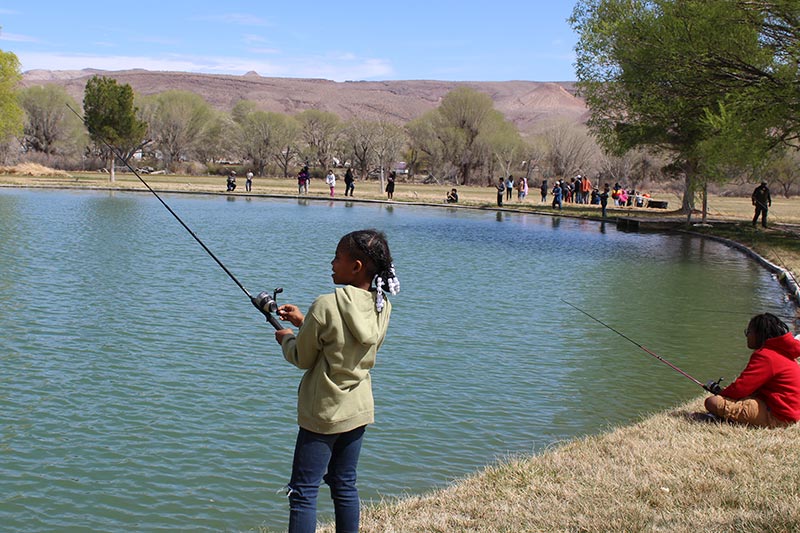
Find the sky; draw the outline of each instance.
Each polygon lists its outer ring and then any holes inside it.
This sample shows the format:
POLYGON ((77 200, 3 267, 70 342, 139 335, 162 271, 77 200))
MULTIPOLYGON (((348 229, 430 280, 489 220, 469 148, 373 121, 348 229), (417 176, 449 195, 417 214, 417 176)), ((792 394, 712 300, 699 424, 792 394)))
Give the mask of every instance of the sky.
POLYGON ((577 38, 567 22, 575 2, 559 0, 408 0, 404 1, 230 0, 161 1, 143 0, 135 2, 102 1, 0 0, 0 50, 13 52, 19 58, 23 72, 36 69, 77 70, 87 68, 110 70, 138 69, 240 75, 253 71, 265 77, 322 78, 336 81, 424 79, 454 81, 574 81, 574 48, 577 38))

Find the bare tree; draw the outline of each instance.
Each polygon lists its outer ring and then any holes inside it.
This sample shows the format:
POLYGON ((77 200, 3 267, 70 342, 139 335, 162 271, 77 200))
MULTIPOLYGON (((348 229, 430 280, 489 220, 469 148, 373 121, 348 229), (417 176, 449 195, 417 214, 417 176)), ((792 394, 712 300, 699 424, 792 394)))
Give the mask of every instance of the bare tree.
POLYGON ((792 147, 782 151, 768 162, 762 172, 763 179, 777 182, 781 189, 784 197, 789 198, 791 194, 791 190, 800 180, 800 153, 797 148, 792 147))
POLYGON ((67 106, 77 109, 78 105, 62 86, 49 84, 44 86, 33 86, 22 90, 19 94, 19 101, 25 113, 24 135, 22 141, 24 148, 29 151, 41 152, 49 155, 71 153, 80 153, 88 141, 86 131, 81 121, 67 106))
POLYGON ((205 131, 212 123, 214 114, 209 104, 200 96, 191 92, 173 90, 142 98, 141 103, 141 115, 148 124, 149 134, 163 154, 167 169, 174 170, 174 164, 194 156, 196 147, 203 138, 205 131))
POLYGON ((312 109, 299 113, 296 117, 301 127, 301 136, 304 140, 310 152, 324 169, 327 169, 333 156, 333 151, 338 142, 341 130, 339 117, 333 113, 312 109))
POLYGON ((374 151, 380 170, 380 191, 384 191, 384 174, 383 169, 394 160, 406 142, 404 131, 401 127, 386 121, 381 121, 377 123, 374 151))
POLYGON ((366 179, 368 175, 370 168, 375 162, 375 152, 379 129, 378 123, 361 119, 354 119, 345 124, 343 131, 343 141, 347 153, 351 156, 352 166, 358 173, 362 179, 366 179))
POLYGON ((556 122, 543 133, 549 148, 546 158, 555 175, 564 177, 580 173, 588 172, 593 165, 598 152, 598 148, 596 143, 585 128, 561 120, 556 122))

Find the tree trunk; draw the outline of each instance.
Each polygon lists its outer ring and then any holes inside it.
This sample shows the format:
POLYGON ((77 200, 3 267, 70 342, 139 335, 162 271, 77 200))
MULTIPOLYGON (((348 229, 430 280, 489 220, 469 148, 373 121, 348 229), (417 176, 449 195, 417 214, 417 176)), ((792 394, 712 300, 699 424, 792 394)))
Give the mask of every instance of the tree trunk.
POLYGON ((687 215, 687 223, 691 223, 691 218, 694 207, 694 172, 696 167, 691 163, 686 163, 684 167, 685 180, 681 211, 687 215))
POLYGON ((706 224, 708 207, 708 184, 704 180, 703 187, 702 213, 702 224, 706 224))
POLYGON ((109 178, 111 183, 115 183, 115 165, 116 157, 113 153, 110 158, 110 176, 109 178))

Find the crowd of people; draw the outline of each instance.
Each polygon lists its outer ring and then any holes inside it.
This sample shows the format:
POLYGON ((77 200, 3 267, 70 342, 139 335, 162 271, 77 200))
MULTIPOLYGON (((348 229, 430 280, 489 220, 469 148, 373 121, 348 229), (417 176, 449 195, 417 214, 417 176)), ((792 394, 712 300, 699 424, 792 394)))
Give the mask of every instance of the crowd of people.
MULTIPOLYGON (((646 207, 651 195, 633 189, 624 187, 617 183, 611 186, 607 183, 601 188, 593 184, 588 176, 577 175, 569 181, 562 179, 555 180, 551 186, 548 179, 542 180, 540 187, 541 203, 547 203, 550 195, 550 203, 554 209, 562 209, 564 203, 596 205, 602 207, 604 217, 609 198, 615 207, 646 207)), ((502 207, 504 201, 511 200, 516 189, 518 201, 523 201, 527 196, 530 188, 526 177, 522 177, 515 180, 512 175, 507 178, 499 177, 495 186, 497 194, 497 205, 502 207)))

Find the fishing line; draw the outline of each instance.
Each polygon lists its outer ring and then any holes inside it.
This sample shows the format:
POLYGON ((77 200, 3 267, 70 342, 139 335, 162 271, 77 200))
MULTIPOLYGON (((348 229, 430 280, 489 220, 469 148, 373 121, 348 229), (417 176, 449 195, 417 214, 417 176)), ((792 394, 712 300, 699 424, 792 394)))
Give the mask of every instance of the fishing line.
MULTIPOLYGON (((282 288, 276 288, 272 294, 263 291, 254 297, 225 265, 180 217, 122 156, 118 150, 101 137, 101 141, 142 183, 146 187, 207 253, 223 270, 228 276, 244 293, 250 299, 251 303, 265 315, 267 321, 277 330, 285 328, 271 314, 278 311, 275 299, 278 293, 282 292, 282 288)), ((84 118, 68 104, 65 105, 84 123, 84 118)))
MULTIPOLYGON (((612 327, 580 308, 569 302, 563 299, 559 299, 563 302, 615 333, 668 366, 701 387, 705 390, 709 391, 712 384, 704 384, 686 372, 682 370, 656 353, 648 349, 639 343, 612 327)), ((718 386, 722 379, 721 377, 718 381, 713 382, 713 384, 718 386)))

